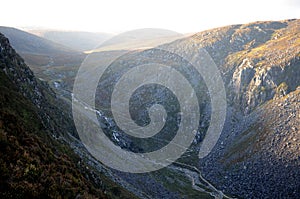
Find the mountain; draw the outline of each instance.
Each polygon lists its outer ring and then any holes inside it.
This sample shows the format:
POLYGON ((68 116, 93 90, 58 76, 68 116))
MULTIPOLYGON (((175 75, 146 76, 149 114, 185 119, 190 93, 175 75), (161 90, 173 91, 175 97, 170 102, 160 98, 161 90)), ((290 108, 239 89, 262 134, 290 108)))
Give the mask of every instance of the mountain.
POLYGON ((40 30, 29 30, 27 31, 31 33, 57 43, 61 44, 77 51, 83 52, 85 51, 92 50, 97 47, 103 42, 113 36, 113 35, 106 33, 95 33, 91 32, 73 31, 68 31, 40 30))
MULTIPOLYGON (((299 155, 300 121, 299 115, 300 111, 299 91, 300 81, 300 20, 295 19, 275 22, 255 22, 250 24, 227 26, 198 33, 192 36, 189 41, 207 50, 221 72, 227 95, 227 101, 228 105, 226 121, 220 138, 216 146, 210 155, 199 161, 199 165, 205 178, 214 184, 221 190, 241 198, 295 198, 299 195, 300 163, 299 155)), ((188 49, 189 44, 185 39, 169 44, 182 49, 188 49)), ((197 52, 190 51, 187 53, 192 54, 197 52)))
MULTIPOLYGON (((7 38, 0 34, 0 88, 0 150, 0 194, 1 198, 57 198, 62 197, 75 198, 130 198, 134 197, 132 194, 120 187, 110 180, 104 175, 95 171, 92 166, 85 162, 83 158, 75 154, 71 146, 72 140, 77 136, 70 112, 64 102, 57 98, 55 94, 46 83, 36 79, 33 73, 10 45, 7 38)), ((80 154, 84 154, 83 150, 80 154)))
POLYGON ((0 28, 0 32, 6 36, 11 42, 11 45, 16 49, 18 49, 18 53, 25 54, 34 54, 49 55, 54 55, 62 53, 70 53, 75 52, 70 49, 71 48, 66 47, 61 44, 53 42, 47 39, 42 38, 24 31, 14 28, 1 26, 0 28))
MULTIPOLYGON (((118 128, 110 111, 110 97, 116 83, 125 72, 135 66, 153 63, 169 64, 190 80, 191 84, 199 90, 196 94, 201 99, 199 103, 201 111, 199 128, 190 148, 176 163, 158 172, 160 177, 153 175, 154 179, 168 187, 172 184, 173 191, 180 194, 172 197, 178 198, 183 197, 192 198, 197 196, 185 195, 192 192, 180 192, 181 184, 186 184, 183 176, 192 178, 189 189, 198 190, 199 195, 203 193, 199 188, 205 186, 201 182, 198 188, 196 182, 203 178, 216 188, 206 185, 205 189, 215 190, 209 193, 222 197, 223 193, 240 198, 297 198, 300 193, 300 161, 299 157, 300 121, 300 103, 299 99, 300 73, 300 19, 292 20, 258 22, 221 27, 201 32, 186 38, 179 39, 169 43, 161 45, 157 48, 141 49, 128 53, 114 61, 106 72, 104 82, 99 81, 96 99, 96 107, 109 119, 103 119, 106 135, 117 145, 123 149, 135 152, 146 152, 156 150, 170 141, 173 137, 167 132, 173 132, 176 127, 176 119, 169 119, 171 126, 164 126, 165 133, 157 133, 153 139, 137 139, 124 133, 118 128), (211 103, 205 84, 199 75, 190 71, 191 65, 175 55, 184 55, 195 63, 203 63, 202 59, 196 59, 201 49, 205 49, 209 54, 219 70, 224 83, 227 101, 227 112, 223 129, 219 140, 209 155, 202 159, 198 159, 198 152, 211 121, 211 103), (182 175, 182 171, 187 168, 182 164, 189 165, 189 172, 182 175), (173 176, 179 175, 175 183, 173 176)), ((172 97, 164 93, 164 89, 158 87, 157 91, 149 92, 152 88, 136 90, 130 101, 131 106, 130 113, 133 120, 142 126, 146 126, 151 121, 145 112, 145 107, 152 106, 149 100, 155 95, 155 101, 167 106, 176 107, 176 101, 171 101, 172 97)), ((135 78, 142 79, 143 73, 138 73, 135 78)), ((86 73, 85 75, 91 79, 98 78, 86 73)), ((134 183, 135 187, 140 187, 139 183, 134 183)), ((210 63, 204 62, 209 68, 210 63)))
POLYGON ((15 28, 1 26, 0 30, 11 42, 11 44, 16 51, 24 58, 26 62, 34 71, 38 71, 40 66, 44 66, 63 65, 67 63, 70 65, 74 63, 79 63, 84 59, 85 55, 79 51, 77 51, 63 45, 49 40, 35 35, 15 28))

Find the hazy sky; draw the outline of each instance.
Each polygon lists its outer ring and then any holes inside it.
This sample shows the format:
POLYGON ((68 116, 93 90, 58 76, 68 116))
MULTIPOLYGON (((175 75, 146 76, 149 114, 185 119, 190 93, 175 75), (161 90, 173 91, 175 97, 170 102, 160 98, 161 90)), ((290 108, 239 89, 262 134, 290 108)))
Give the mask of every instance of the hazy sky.
POLYGON ((190 32, 195 32, 210 28, 232 24, 251 22, 261 20, 276 20, 292 18, 300 18, 300 0, 215 0, 210 0, 206 1, 200 0, 131 0, 86 0, 82 1, 70 0, 5 0, 1 2, 0 19, 0 25, 4 26, 23 27, 27 26, 34 27, 40 27, 56 29, 93 31, 104 32, 119 32, 141 28, 161 28, 168 29, 183 33, 190 32))

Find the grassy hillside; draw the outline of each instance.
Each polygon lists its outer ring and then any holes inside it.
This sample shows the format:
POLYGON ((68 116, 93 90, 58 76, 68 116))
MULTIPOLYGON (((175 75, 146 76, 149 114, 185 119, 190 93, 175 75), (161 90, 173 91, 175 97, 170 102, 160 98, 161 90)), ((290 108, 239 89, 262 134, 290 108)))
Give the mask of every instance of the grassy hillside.
POLYGON ((98 198, 106 198, 102 190, 98 189, 81 174, 75 162, 80 160, 69 148, 51 138, 49 134, 39 119, 36 108, 23 96, 18 91, 12 82, 5 75, 1 70, 0 75, 0 108, 0 166, 0 198, 32 198, 43 197, 56 198, 61 197, 74 198, 79 195, 88 198, 100 197, 98 198))
POLYGON ((6 36, 11 42, 12 47, 13 47, 18 50, 18 53, 36 54, 49 55, 63 53, 72 53, 73 50, 64 46, 61 44, 53 42, 47 39, 43 38, 37 36, 18 29, 9 27, 5 27, 1 26, 0 28, 0 32, 6 36))
POLYGON ((101 173, 89 165, 72 151, 68 139, 71 135, 76 136, 75 128, 67 109, 63 102, 56 98, 54 93, 47 84, 36 79, 32 72, 26 65, 23 60, 14 50, 9 44, 8 40, 0 33, 0 135, 0 197, 3 198, 108 198, 134 198, 135 196, 117 185, 101 173))

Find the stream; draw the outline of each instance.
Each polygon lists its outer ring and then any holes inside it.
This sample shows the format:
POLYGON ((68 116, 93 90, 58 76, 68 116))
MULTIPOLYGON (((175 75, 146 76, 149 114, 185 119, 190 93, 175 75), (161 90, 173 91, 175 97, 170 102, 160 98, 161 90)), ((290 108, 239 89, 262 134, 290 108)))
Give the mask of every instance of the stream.
MULTIPOLYGON (((224 198, 233 199, 215 187, 207 180, 203 177, 200 170, 194 166, 189 165, 178 162, 175 162, 169 166, 168 165, 169 169, 176 170, 181 173, 185 175, 189 180, 190 178, 192 188, 195 190, 203 193, 203 192, 207 193, 216 199, 220 199, 224 198)), ((79 100, 74 97, 73 92, 72 94, 72 98, 76 105, 79 105, 84 108, 84 109, 97 114, 102 117, 105 117, 99 111, 92 108, 90 106, 79 100)))

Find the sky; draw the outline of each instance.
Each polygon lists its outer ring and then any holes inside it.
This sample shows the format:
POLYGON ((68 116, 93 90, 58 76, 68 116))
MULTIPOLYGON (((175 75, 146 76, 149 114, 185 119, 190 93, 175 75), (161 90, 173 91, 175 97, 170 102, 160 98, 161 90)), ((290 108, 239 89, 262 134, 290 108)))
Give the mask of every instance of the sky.
POLYGON ((77 30, 95 32, 99 32, 118 33, 135 29, 144 28, 160 28, 167 29, 182 33, 187 33, 196 32, 207 29, 227 25, 269 20, 278 20, 296 18, 300 18, 300 0, 210 0, 206 1, 202 0, 101 0, 86 0, 82 1, 70 0, 5 0, 1 2, 0 21, 0 26, 7 26, 21 28, 28 27, 33 29, 38 28, 69 30, 77 30))

